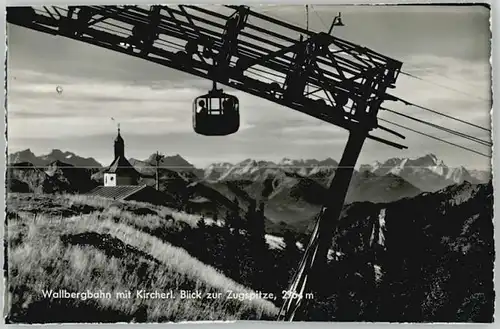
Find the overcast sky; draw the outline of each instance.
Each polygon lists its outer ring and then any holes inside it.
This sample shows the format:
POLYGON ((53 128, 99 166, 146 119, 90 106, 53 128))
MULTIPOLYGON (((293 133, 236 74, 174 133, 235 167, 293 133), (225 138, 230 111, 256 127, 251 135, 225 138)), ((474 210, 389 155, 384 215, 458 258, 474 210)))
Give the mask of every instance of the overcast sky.
MULTIPOLYGON (((264 100, 238 92, 232 92, 240 99, 242 120, 240 132, 227 137, 205 137, 197 135, 192 131, 191 106, 193 98, 209 89, 212 83, 158 65, 100 48, 60 37, 54 37, 9 24, 8 29, 8 141, 9 153, 29 148, 38 156, 56 148, 74 152, 81 156, 92 157, 106 165, 112 161, 112 147, 117 125, 109 118, 113 117, 121 123, 127 156, 142 159, 158 150, 168 155, 179 154, 195 165, 201 166, 220 161, 236 162, 249 158, 270 160, 332 157, 339 160, 348 134, 342 129, 264 100), (65 89, 60 96, 56 91, 57 85, 65 89)), ((400 75, 394 94, 413 102, 482 126, 490 127, 490 40, 489 11, 481 7, 455 7, 359 6, 345 7, 316 5, 310 9, 310 29, 324 31, 339 10, 346 26, 335 29, 336 36, 368 47, 402 61, 404 71, 423 77, 425 82, 400 75)), ((371 141, 365 143, 359 163, 367 163, 392 157, 415 157, 433 152, 448 165, 484 169, 489 168, 491 160, 408 131, 402 131, 407 137, 402 143, 409 146, 409 150, 400 150, 371 141)), ((489 140, 489 135, 480 130, 420 110, 388 102, 386 106, 404 113, 489 140)), ((305 27, 305 11, 303 6, 274 6, 254 9, 305 27)), ((382 112, 382 117, 490 154, 489 149, 382 112)), ((375 135, 394 138, 377 131, 375 135)))

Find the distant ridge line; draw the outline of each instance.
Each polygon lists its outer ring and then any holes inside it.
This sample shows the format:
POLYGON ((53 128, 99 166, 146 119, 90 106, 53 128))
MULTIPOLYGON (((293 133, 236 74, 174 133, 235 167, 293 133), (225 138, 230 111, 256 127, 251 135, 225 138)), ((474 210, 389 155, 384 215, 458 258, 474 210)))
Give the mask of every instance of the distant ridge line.
MULTIPOLYGON (((357 168, 355 167, 344 166, 324 165, 305 165, 301 166, 277 165, 272 166, 262 165, 255 165, 265 167, 271 169, 294 168, 294 169, 301 168, 315 168, 319 167, 328 168, 357 168)), ((41 168, 50 168, 50 166, 48 165, 39 166, 35 165, 29 166, 25 166, 7 165, 7 167, 14 168, 34 168, 32 167, 41 168)), ((160 165, 159 168, 167 168, 190 169, 202 169, 192 166, 166 166, 160 165)), ((80 168, 101 169, 105 169, 108 167, 82 166, 75 166, 68 164, 73 168, 80 168)), ((428 168, 428 166, 403 166, 406 168, 428 168)), ((231 165, 232 168, 245 168, 247 165, 231 165)), ((214 166, 210 165, 206 167, 208 167, 224 169, 228 168, 225 166, 214 166)), ((155 169, 157 166, 140 166, 140 168, 146 168, 155 169)), ((394 166, 380 166, 376 168, 394 168, 394 166)), ((453 167, 447 166, 448 168, 453 169, 463 167, 453 167)), ((116 168, 127 168, 122 166, 116 168)), ((490 168, 484 168, 489 170, 490 168)))

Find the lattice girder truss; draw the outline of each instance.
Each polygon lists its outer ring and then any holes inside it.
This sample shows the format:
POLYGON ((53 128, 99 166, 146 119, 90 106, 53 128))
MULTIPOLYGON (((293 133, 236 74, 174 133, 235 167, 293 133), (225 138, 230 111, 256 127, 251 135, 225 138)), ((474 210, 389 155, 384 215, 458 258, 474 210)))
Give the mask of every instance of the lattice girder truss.
MULTIPOLYGON (((301 112, 351 131, 361 126, 366 130, 381 128, 398 136, 402 136, 377 124, 377 114, 382 102, 390 98, 386 93, 386 88, 393 88, 400 72, 402 63, 369 49, 322 32, 317 33, 256 12, 242 6, 223 6, 227 13, 216 11, 208 7, 176 5, 162 6, 122 6, 22 7, 10 8, 7 18, 9 22, 42 32, 74 39, 137 57, 220 83, 301 112), (230 23, 237 11, 240 20, 237 31, 230 23), (265 24, 252 24, 252 20, 259 20, 265 24)), ((368 134, 371 139, 399 148, 405 148, 405 146, 368 134)))

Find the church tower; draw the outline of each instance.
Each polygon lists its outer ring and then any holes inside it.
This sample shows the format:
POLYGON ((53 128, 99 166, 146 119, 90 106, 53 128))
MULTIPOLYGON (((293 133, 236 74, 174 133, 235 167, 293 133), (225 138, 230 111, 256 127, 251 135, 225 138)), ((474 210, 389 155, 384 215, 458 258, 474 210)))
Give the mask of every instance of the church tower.
POLYGON ((114 160, 104 173, 104 186, 137 185, 140 175, 125 157, 125 144, 120 132, 120 127, 118 124, 118 133, 114 141, 114 160))
POLYGON ((124 149, 125 151, 124 141, 120 133, 120 126, 118 123, 118 133, 116 139, 115 137, 114 146, 114 158, 116 159, 119 157, 124 157, 124 149))

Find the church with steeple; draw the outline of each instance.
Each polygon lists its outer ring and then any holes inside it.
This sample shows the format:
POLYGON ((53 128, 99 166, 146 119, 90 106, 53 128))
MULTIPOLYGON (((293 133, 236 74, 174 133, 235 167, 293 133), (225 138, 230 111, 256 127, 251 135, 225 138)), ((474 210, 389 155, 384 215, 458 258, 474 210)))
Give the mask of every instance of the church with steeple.
POLYGON ((86 194, 93 196, 125 201, 131 200, 141 202, 145 202, 158 205, 167 205, 172 202, 172 198, 148 185, 143 182, 139 185, 141 177, 149 178, 140 174, 125 157, 125 143, 120 131, 120 127, 118 124, 118 132, 114 142, 114 160, 102 173, 104 174, 103 185, 96 188, 86 194))
POLYGON ((106 170, 104 173, 104 186, 129 186, 138 185, 139 180, 141 175, 130 163, 125 156, 125 144, 120 132, 120 127, 118 124, 118 132, 116 137, 114 141, 114 160, 106 170))

